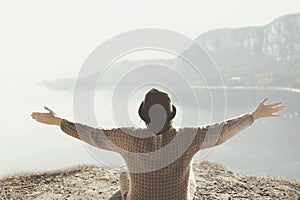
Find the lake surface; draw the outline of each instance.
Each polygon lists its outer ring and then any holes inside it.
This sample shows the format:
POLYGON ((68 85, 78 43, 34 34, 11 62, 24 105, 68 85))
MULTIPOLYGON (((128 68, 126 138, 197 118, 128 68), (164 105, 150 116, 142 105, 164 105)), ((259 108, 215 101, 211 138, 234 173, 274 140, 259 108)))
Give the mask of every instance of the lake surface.
MULTIPOLYGON (((174 126, 194 126, 212 123, 212 109, 217 121, 234 117, 253 111, 264 97, 269 96, 269 103, 284 101, 287 107, 282 113, 281 117, 262 119, 255 121, 253 125, 221 145, 207 151, 198 153, 194 159, 204 159, 220 163, 232 171, 253 175, 273 175, 293 179, 300 180, 300 158, 299 151, 300 137, 299 133, 300 111, 300 93, 268 89, 247 89, 243 88, 237 89, 226 89, 226 113, 221 111, 216 102, 212 106, 208 90, 196 87, 195 92, 199 107, 199 112, 195 107, 192 100, 186 99, 182 102, 172 96, 174 103, 177 107, 178 113, 174 121, 174 126), (187 120, 182 120, 183 110, 186 114, 187 120), (199 124, 195 124, 195 118, 199 120, 199 124)), ((0 151, 0 177, 17 173, 60 169, 81 164, 104 164, 114 167, 120 167, 125 163, 118 154, 102 150, 96 150, 77 140, 62 133, 58 127, 43 125, 32 120, 30 116, 32 111, 43 111, 43 106, 47 105, 51 108, 60 116, 70 120, 74 120, 73 111, 73 93, 69 91, 57 91, 33 84, 27 84, 16 87, 15 91, 8 89, 3 89, 3 93, 0 117, 2 124, 0 151)), ((95 111, 99 127, 108 128, 118 126, 119 122, 112 110, 112 106, 127 100, 128 109, 130 114, 130 121, 136 126, 143 126, 136 112, 144 94, 142 90, 134 94, 128 99, 117 98, 112 104, 110 96, 106 91, 100 91, 95 94, 95 111)), ((222 95, 222 89, 213 89, 216 93, 220 93, 220 102, 222 95)))

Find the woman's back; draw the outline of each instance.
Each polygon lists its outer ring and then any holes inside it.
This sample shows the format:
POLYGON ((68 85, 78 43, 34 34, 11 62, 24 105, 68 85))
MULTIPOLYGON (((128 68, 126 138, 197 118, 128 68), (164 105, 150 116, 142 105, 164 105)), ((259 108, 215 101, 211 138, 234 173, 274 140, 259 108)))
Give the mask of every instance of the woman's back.
POLYGON ((127 199, 179 199, 183 200, 188 198, 190 167, 191 160, 198 149, 194 140, 198 132, 197 128, 188 129, 187 133, 182 129, 178 131, 172 127, 172 120, 176 114, 176 108, 172 103, 168 94, 153 88, 146 94, 144 99, 139 108, 138 112, 142 120, 146 123, 147 129, 122 129, 126 134, 118 134, 122 136, 122 140, 114 141, 114 144, 122 149, 119 153, 123 156, 129 172, 130 188, 128 192, 127 199))
MULTIPOLYGON (((129 137, 122 141, 126 141, 126 146, 131 147, 121 154, 125 161, 129 172, 130 188, 126 199, 132 200, 139 199, 151 200, 168 199, 179 199, 183 200, 188 198, 190 170, 190 166, 192 158, 195 152, 194 153, 188 145, 185 152, 180 155, 175 161, 168 163, 165 158, 164 155, 170 158, 175 158, 176 150, 180 150, 179 144, 169 144, 178 132, 172 128, 159 135, 155 135, 143 139, 136 137, 129 137), (132 152, 139 153, 153 153, 153 156, 133 156, 132 152), (167 147, 167 145, 173 145, 173 151, 164 151, 163 149, 167 147)), ((136 129, 135 134, 143 134, 138 132, 148 131, 146 130, 136 129)))
POLYGON ((179 199, 183 200, 188 198, 188 189, 190 169, 190 165, 187 163, 182 163, 183 159, 178 159, 180 160, 174 162, 168 166, 162 169, 156 171, 143 173, 129 173, 130 185, 130 189, 127 196, 127 200, 138 200, 136 199, 153 200, 179 199))

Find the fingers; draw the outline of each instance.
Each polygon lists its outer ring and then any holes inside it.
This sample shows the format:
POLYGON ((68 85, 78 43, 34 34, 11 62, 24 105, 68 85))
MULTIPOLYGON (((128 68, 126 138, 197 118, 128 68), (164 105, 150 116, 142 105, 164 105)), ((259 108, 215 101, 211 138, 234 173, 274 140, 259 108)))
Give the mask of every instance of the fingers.
POLYGON ((45 123, 44 119, 42 118, 44 117, 36 117, 32 119, 36 120, 37 122, 44 123, 45 123))
POLYGON ((272 114, 271 116, 275 117, 282 116, 280 114, 272 114))
POLYGON ((278 106, 280 107, 276 107, 271 110, 274 112, 276 112, 284 109, 286 107, 284 106, 278 106))
POLYGON ((280 114, 276 114, 274 113, 284 109, 286 107, 284 106, 278 106, 280 107, 272 108, 272 112, 270 116, 275 117, 282 116, 280 114))
POLYGON ((49 115, 49 113, 45 114, 46 113, 36 113, 31 115, 32 117, 32 119, 36 120, 38 122, 42 123, 46 123, 50 120, 49 119, 47 115, 49 115))
POLYGON ((32 112, 31 116, 33 117, 38 116, 44 113, 36 112, 32 112))
POLYGON ((274 103, 267 106, 274 107, 278 105, 283 104, 283 102, 277 102, 279 103, 274 103))
POLYGON ((44 113, 39 113, 35 112, 36 113, 32 113, 31 116, 33 119, 37 119, 43 117, 43 115, 42 114, 44 113))
POLYGON ((57 115, 53 112, 55 111, 53 111, 47 107, 45 106, 43 107, 51 113, 55 115, 57 115))
POLYGON ((46 115, 49 113, 45 113, 33 112, 31 115, 32 118, 35 119, 41 119, 47 117, 46 115))
POLYGON ((267 97, 259 104, 263 105, 268 99, 268 97, 267 97))

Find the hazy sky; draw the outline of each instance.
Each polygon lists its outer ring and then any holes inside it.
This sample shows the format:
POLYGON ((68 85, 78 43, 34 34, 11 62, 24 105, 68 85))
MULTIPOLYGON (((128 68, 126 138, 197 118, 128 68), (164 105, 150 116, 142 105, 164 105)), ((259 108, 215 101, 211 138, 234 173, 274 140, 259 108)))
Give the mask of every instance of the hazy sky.
MULTIPOLYGON (((186 35, 194 39, 202 33, 208 30, 225 27, 233 27, 256 26, 267 24, 278 17, 290 13, 300 12, 300 0, 294 0, 209 0, 205 1, 197 0, 190 1, 158 0, 143 1, 87 0, 83 1, 71 0, 54 0, 50 1, 34 0, 1 0, 0 5, 0 80, 1 94, 0 114, 2 143, 0 143, 0 174, 17 171, 25 165, 27 166, 23 168, 35 169, 43 165, 50 168, 54 166, 59 168, 66 163, 73 165, 80 163, 88 163, 87 159, 92 160, 79 142, 62 135, 59 129, 38 124, 31 119, 30 115, 31 111, 42 111, 42 106, 46 105, 53 109, 60 115, 71 119, 72 108, 72 97, 70 93, 55 91, 36 85, 40 80, 51 80, 55 78, 75 77, 83 63, 91 52, 104 41, 117 34, 139 28, 160 28, 173 30, 186 35), (69 150, 74 148, 77 153, 69 150), (79 155, 82 159, 75 158, 79 155)), ((293 172, 298 165, 294 164, 287 172, 293 172)), ((101 117, 109 119, 108 111, 101 117)), ((295 154, 288 154, 287 159, 295 154)))
POLYGON ((23 1, 0 1, 0 51, 1 55, 0 64, 2 72, 0 76, 0 83, 13 86, 23 79, 33 83, 43 79, 51 79, 57 77, 75 76, 89 53, 104 41, 117 34, 134 29, 146 27, 162 28, 174 30, 193 38, 208 30, 224 27, 236 27, 260 25, 267 24, 279 16, 300 11, 300 0, 270 0, 266 1, 258 0, 245 1, 233 0, 220 1, 215 0, 203 1, 198 0, 190 1, 176 1, 172 0, 154 1, 116 1, 112 0, 106 1, 92 0, 84 1, 61 1, 56 0, 50 1, 31 0, 23 1))

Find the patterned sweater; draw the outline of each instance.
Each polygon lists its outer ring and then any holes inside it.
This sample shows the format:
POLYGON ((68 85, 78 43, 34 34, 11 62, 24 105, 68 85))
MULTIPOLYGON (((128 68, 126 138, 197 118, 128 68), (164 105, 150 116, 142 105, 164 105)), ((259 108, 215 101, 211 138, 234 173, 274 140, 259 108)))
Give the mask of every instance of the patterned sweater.
POLYGON ((128 200, 179 200, 194 199, 189 195, 190 185, 191 164, 193 157, 199 150, 209 148, 220 144, 232 137, 245 128, 253 124, 254 120, 252 114, 247 113, 237 117, 210 125, 206 125, 199 127, 189 127, 176 129, 172 127, 159 135, 152 134, 148 129, 126 127, 122 128, 107 129, 95 128, 78 123, 73 123, 63 118, 61 125, 62 131, 89 144, 102 149, 118 152, 124 159, 126 163, 129 175, 130 187, 127 197, 128 200))

